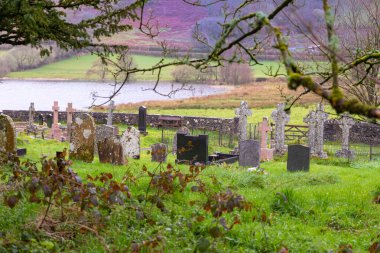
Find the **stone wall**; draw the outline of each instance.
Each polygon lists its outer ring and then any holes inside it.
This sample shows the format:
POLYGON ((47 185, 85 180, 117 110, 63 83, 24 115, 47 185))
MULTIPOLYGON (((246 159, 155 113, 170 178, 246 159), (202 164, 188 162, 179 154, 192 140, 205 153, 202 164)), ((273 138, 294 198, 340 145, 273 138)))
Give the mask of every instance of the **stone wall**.
MULTIPOLYGON (((238 129, 238 118, 232 118, 228 119, 222 118, 195 117, 185 116, 181 116, 181 120, 182 126, 185 126, 191 129, 202 129, 210 131, 221 131, 225 133, 232 133, 236 134, 238 129)), ((121 123, 129 125, 138 125, 138 114, 118 113, 113 113, 113 123, 116 124, 121 123)), ((4 110, 3 113, 11 117, 15 121, 28 121, 29 115, 29 111, 25 110, 4 110)), ((108 115, 108 113, 100 112, 88 112, 94 119, 96 124, 106 124, 108 115)), ((147 114, 147 124, 154 128, 159 122, 159 116, 173 116, 171 115, 151 115, 147 114)), ((42 114, 46 119, 46 115, 54 113, 51 111, 36 111, 35 122, 37 123, 38 119, 37 115, 42 114)), ((62 111, 59 114, 59 122, 65 122, 67 116, 66 112, 62 111)), ((74 115, 78 113, 81 113, 77 111, 74 115)))

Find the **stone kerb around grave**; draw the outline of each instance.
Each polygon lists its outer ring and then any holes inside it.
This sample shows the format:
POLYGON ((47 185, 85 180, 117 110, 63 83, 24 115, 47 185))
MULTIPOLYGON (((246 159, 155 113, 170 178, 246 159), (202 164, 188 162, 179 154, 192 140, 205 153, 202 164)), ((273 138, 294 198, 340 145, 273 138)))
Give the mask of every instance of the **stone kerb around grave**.
POLYGON ((11 153, 16 152, 16 133, 14 124, 12 118, 4 114, 0 114, 0 151, 5 151, 3 152, 11 153))
POLYGON ((94 154, 96 133, 94 120, 88 113, 82 113, 84 114, 76 115, 72 124, 72 128, 70 142, 70 150, 69 155, 70 159, 74 159, 79 160, 90 163, 94 160, 94 154))

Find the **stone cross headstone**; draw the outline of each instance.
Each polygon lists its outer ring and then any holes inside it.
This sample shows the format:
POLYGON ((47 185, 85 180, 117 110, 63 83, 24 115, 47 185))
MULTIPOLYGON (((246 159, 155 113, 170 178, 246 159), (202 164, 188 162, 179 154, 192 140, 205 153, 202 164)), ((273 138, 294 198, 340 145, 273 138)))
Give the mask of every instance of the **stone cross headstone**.
POLYGON ((261 153, 260 147, 260 143, 259 141, 251 140, 247 140, 239 142, 239 164, 240 166, 259 167, 260 165, 260 151, 261 153))
POLYGON ((102 163, 110 163, 116 165, 122 165, 126 163, 126 162, 120 137, 114 136, 113 136, 109 138, 105 138, 99 141, 97 141, 98 152, 99 156, 99 161, 102 163))
POLYGON ((147 108, 145 106, 141 106, 139 107, 138 124, 138 129, 142 134, 146 134, 146 124, 147 108))
POLYGON ((241 101, 241 103, 240 108, 236 109, 235 108, 235 113, 239 118, 239 129, 238 131, 239 135, 239 142, 242 141, 247 140, 247 117, 252 115, 252 111, 248 108, 248 105, 246 101, 241 101))
POLYGON ((62 131, 59 127, 59 117, 58 119, 59 114, 59 110, 58 101, 54 101, 54 104, 52 108, 53 110, 53 117, 52 132, 52 138, 57 140, 61 140, 62 136, 62 131))
POLYGON ((261 130, 261 147, 260 160, 262 161, 266 161, 273 160, 274 149, 268 148, 268 140, 267 142, 268 136, 268 132, 272 131, 271 130, 271 127, 269 126, 268 119, 267 117, 263 117, 263 121, 262 122, 260 132, 261 130))
POLYGON ((172 152, 174 155, 177 151, 177 134, 183 134, 188 135, 190 134, 190 130, 187 127, 183 126, 179 128, 174 136, 173 141, 173 145, 172 152))
POLYGON ((167 155, 168 153, 168 149, 166 144, 160 143, 158 143, 153 145, 152 144, 151 149, 152 161, 161 163, 166 162, 167 155))
POLYGON ((115 106, 115 102, 112 100, 111 99, 109 106, 109 108, 107 120, 107 124, 108 126, 112 126, 113 122, 113 112, 116 107, 115 106))
POLYGON ((71 129, 72 122, 73 116, 73 114, 75 110, 73 108, 72 103, 68 103, 68 105, 66 109, 67 117, 67 129, 68 141, 70 141, 71 129))
POLYGON ((28 120, 29 125, 33 125, 34 121, 35 112, 34 103, 32 103, 34 102, 30 103, 29 112, 29 122, 28 120))
POLYGON ((95 134, 95 125, 94 120, 88 113, 84 113, 76 116, 72 124, 72 128, 70 140, 70 150, 69 155, 70 159, 74 159, 90 163, 92 162, 94 158, 95 134))
POLYGON ((349 143, 349 139, 350 129, 356 124, 355 120, 350 117, 348 113, 344 113, 339 121, 341 121, 339 125, 342 130, 342 149, 336 152, 336 156, 339 157, 353 159, 355 158, 355 152, 352 150, 350 150, 349 143))
POLYGON ((121 143, 123 147, 124 157, 126 158, 130 158, 139 159, 140 157, 140 133, 136 128, 132 127, 128 127, 123 134, 121 138, 121 143))
POLYGON ((272 112, 272 117, 275 122, 275 142, 274 149, 276 154, 282 155, 286 153, 285 138, 285 125, 289 122, 290 118, 288 114, 284 111, 285 105, 284 103, 279 103, 276 110, 272 112))
POLYGON ((306 146, 300 145, 290 145, 289 144, 288 149, 288 150, 287 171, 291 172, 300 171, 309 171, 310 165, 310 148, 306 146))
POLYGON ((308 124, 308 143, 310 150, 311 156, 314 156, 316 152, 315 153, 316 135, 316 122, 315 111, 310 111, 308 115, 303 119, 304 122, 308 124))
POLYGON ((328 119, 328 115, 324 110, 324 105, 322 104, 318 104, 317 109, 315 112, 315 141, 314 156, 324 159, 328 157, 326 152, 323 151, 324 143, 324 122, 328 119))
POLYGON ((3 114, 0 114, 0 151, 2 151, 8 153, 12 153, 16 152, 16 132, 14 124, 12 118, 7 115, 3 114))

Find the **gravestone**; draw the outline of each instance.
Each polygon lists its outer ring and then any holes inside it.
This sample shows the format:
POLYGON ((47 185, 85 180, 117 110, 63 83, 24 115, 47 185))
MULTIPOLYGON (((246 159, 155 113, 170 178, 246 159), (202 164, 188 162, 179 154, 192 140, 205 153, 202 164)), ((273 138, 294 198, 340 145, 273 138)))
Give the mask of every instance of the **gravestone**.
POLYGON ((71 128, 73 116, 73 114, 75 110, 73 108, 72 103, 68 103, 68 105, 66 109, 67 117, 67 132, 68 140, 70 143, 71 128))
POLYGON ((328 115, 324 110, 324 105, 319 103, 315 112, 315 146, 314 153, 313 155, 319 158, 325 159, 328 157, 326 152, 323 151, 324 147, 324 122, 328 119, 328 115))
POLYGON ((16 133, 15 126, 13 122, 12 118, 7 115, 3 114, 0 114, 0 151, 8 153, 12 153, 16 152, 16 133))
POLYGON ((33 125, 34 121, 35 112, 34 103, 32 103, 34 102, 30 103, 29 112, 29 119, 28 121, 29 125, 33 125))
POLYGON ((287 171, 291 172, 300 171, 309 171, 310 165, 310 148, 306 146, 300 145, 290 145, 289 144, 288 149, 288 150, 287 171))
POLYGON ((80 114, 76 116, 72 124, 72 128, 70 140, 70 150, 69 155, 70 159, 74 159, 79 160, 90 163, 92 162, 94 158, 95 134, 95 125, 94 120, 89 114, 85 113, 84 114, 80 114))
POLYGON ((172 153, 175 154, 177 150, 177 134, 183 134, 188 135, 190 134, 190 130, 186 127, 184 126, 179 128, 174 136, 173 140, 173 144, 172 153))
POLYGON ((136 128, 132 127, 128 127, 123 134, 121 138, 121 143, 123 147, 124 157, 128 157, 136 159, 140 159, 140 133, 136 128))
POLYGON ((337 151, 335 155, 338 157, 353 159, 355 158, 355 152, 352 150, 350 150, 349 141, 350 128, 355 125, 355 120, 350 117, 348 113, 344 113, 339 121, 341 121, 339 125, 342 130, 342 149, 337 151))
POLYGON ((142 134, 146 134, 146 124, 147 108, 145 106, 141 106, 139 107, 138 124, 138 129, 142 134))
POLYGON ((58 120, 59 113, 59 109, 58 102, 56 101, 54 101, 54 104, 52 108, 53 110, 53 118, 52 131, 51 129, 52 134, 52 138, 57 140, 61 140, 62 136, 62 131, 59 127, 59 118, 58 120))
POLYGON ((38 122, 40 126, 44 125, 44 119, 43 114, 39 114, 38 117, 38 122))
POLYGON ((316 122, 315 111, 311 111, 303 120, 304 122, 308 124, 308 145, 310 149, 310 152, 311 156, 315 156, 316 152, 315 153, 316 137, 316 122))
POLYGON ((285 105, 284 103, 279 103, 276 110, 272 112, 272 117, 275 122, 275 140, 274 151, 276 154, 283 155, 286 153, 285 138, 285 125, 289 122, 290 118, 288 114, 284 111, 285 105))
POLYGON ((105 139, 109 139, 113 137, 114 135, 114 128, 112 126, 104 125, 97 125, 96 128, 96 142, 103 141, 105 139))
POLYGON ((112 126, 113 122, 113 112, 116 107, 115 106, 115 102, 112 100, 111 99, 109 106, 109 108, 107 120, 107 124, 108 126, 112 126))
POLYGON ((48 127, 51 128, 52 128, 53 122, 53 118, 52 114, 47 114, 46 117, 46 122, 48 127))
POLYGON ((116 136, 113 136, 109 138, 105 138, 99 141, 97 141, 97 145, 99 157, 99 161, 102 163, 110 163, 116 165, 122 165, 126 163, 124 154, 123 150, 123 146, 120 138, 116 136))
POLYGON ((261 130, 261 141, 260 160, 263 161, 268 161, 273 160, 274 151, 272 148, 268 148, 268 131, 269 133, 271 131, 271 127, 269 126, 268 119, 267 117, 263 117, 263 121, 262 122, 260 132, 261 130))
POLYGON ((186 163, 191 164, 198 163, 207 164, 209 160, 208 155, 208 135, 204 135, 194 136, 183 134, 177 134, 177 158, 176 163, 186 163))
POLYGON ((160 143, 158 143, 153 145, 152 144, 151 149, 152 161, 161 163, 166 162, 167 155, 168 153, 168 149, 166 144, 160 143))
POLYGON ((239 142, 239 164, 240 166, 259 167, 260 165, 260 143, 259 141, 251 140, 247 140, 239 142))
POLYGON ((248 105, 246 101, 241 101, 241 103, 240 108, 236 109, 235 108, 235 113, 239 118, 239 128, 238 132, 239 138, 239 142, 245 140, 247 140, 247 117, 252 115, 252 111, 249 109, 248 110, 248 105))
POLYGON ((21 156, 25 156, 27 152, 27 149, 25 148, 17 148, 16 153, 16 155, 20 157, 21 156))

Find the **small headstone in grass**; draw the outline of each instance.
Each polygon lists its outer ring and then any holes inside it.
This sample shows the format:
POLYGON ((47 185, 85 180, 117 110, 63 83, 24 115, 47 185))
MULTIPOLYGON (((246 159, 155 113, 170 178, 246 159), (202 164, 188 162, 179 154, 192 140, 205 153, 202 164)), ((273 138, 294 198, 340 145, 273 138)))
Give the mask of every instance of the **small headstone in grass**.
POLYGON ((21 156, 25 156, 27 152, 27 149, 25 148, 18 148, 16 152, 16 155, 20 157, 21 156))
POLYGON ((209 162, 208 149, 208 135, 203 135, 195 136, 177 133, 177 152, 176 150, 177 157, 177 163, 185 163, 192 164, 197 163, 206 164, 209 162))
POLYGON ((353 159, 355 158, 355 152, 352 150, 350 150, 349 141, 350 128, 351 128, 356 124, 355 120, 350 117, 348 113, 344 113, 339 121, 341 121, 339 125, 342 130, 342 149, 337 151, 335 155, 338 157, 353 159))
POLYGON ((98 151, 99 155, 99 161, 102 163, 110 163, 116 165, 122 165, 126 163, 126 161, 124 155, 122 141, 121 143, 120 137, 114 136, 113 136, 109 138, 105 138, 97 142, 98 151))
POLYGON ((174 155, 177 151, 177 134, 183 134, 188 135, 190 134, 190 130, 187 127, 183 126, 179 128, 174 136, 173 141, 173 145, 172 152, 174 155))
POLYGON ((53 122, 53 118, 52 114, 47 114, 46 117, 46 122, 48 127, 51 128, 52 128, 53 122))
POLYGON ((161 163, 166 162, 168 151, 167 145, 162 143, 158 143, 151 146, 151 153, 152 161, 161 163))
POLYGON ((289 122, 290 118, 288 114, 284 111, 285 105, 284 103, 279 103, 276 110, 272 112, 272 117, 275 122, 275 142, 274 149, 276 154, 283 155, 286 153, 285 138, 285 125, 289 122))
POLYGON ((288 150, 287 171, 291 172, 300 171, 304 171, 308 172, 310 167, 310 148, 306 146, 300 145, 290 145, 289 144, 288 149, 288 150))
POLYGON ((96 139, 95 126, 94 120, 88 113, 84 113, 76 116, 72 124, 71 134, 70 141, 70 150, 69 155, 70 159, 74 159, 90 163, 93 161, 94 157, 95 137, 96 139))
POLYGON ((0 151, 2 151, 8 153, 12 153, 16 151, 16 132, 14 124, 12 118, 7 115, 3 114, 0 114, 0 151))
POLYGON ((247 140, 239 142, 239 165, 245 167, 247 166, 252 167, 260 167, 260 156, 261 150, 259 141, 251 140, 247 140))
POLYGON ((121 143, 123 147, 124 157, 126 158, 130 158, 139 159, 140 157, 140 133, 136 128, 132 127, 128 127, 123 134, 121 138, 121 143))

